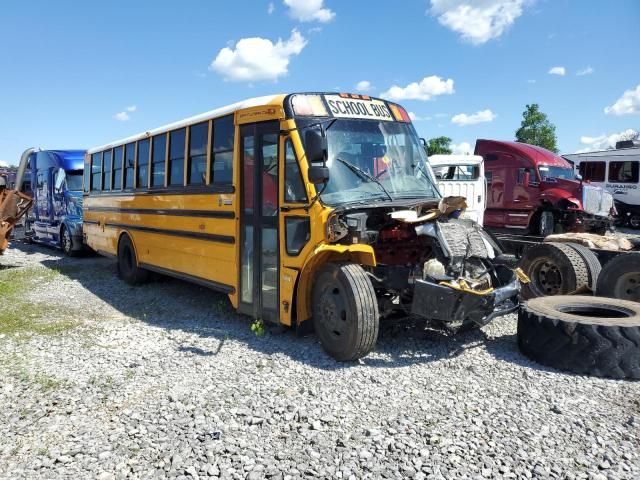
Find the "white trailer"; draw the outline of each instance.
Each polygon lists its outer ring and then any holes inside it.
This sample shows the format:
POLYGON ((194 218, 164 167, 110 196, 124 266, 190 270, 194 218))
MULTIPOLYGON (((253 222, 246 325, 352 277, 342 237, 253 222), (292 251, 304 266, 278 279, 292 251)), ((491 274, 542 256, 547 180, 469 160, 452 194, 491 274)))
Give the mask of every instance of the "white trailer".
POLYGON ((483 157, 475 155, 433 155, 429 157, 429 162, 435 174, 438 187, 443 196, 462 196, 466 198, 468 207, 464 216, 473 220, 482 226, 484 213, 486 206, 487 188, 484 173, 483 157))
POLYGON ((640 145, 636 142, 619 142, 618 147, 629 145, 628 147, 599 151, 562 155, 565 159, 572 163, 577 173, 581 175, 584 181, 604 188, 612 194, 619 214, 623 217, 624 222, 635 228, 640 228, 640 145))

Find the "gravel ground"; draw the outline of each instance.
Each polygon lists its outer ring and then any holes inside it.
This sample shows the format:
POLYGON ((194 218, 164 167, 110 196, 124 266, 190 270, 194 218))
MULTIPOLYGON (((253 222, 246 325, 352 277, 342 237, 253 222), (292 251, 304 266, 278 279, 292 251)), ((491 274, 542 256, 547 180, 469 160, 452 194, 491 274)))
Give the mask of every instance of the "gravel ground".
MULTIPOLYGON (((18 478, 270 478, 556 478, 623 479, 640 478, 640 383, 582 377, 553 371, 528 361, 517 351, 515 316, 504 317, 481 330, 453 338, 407 323, 384 328, 376 351, 357 364, 337 364, 324 354, 315 337, 298 338, 291 332, 256 337, 250 330, 250 320, 232 312, 225 297, 194 285, 163 278, 141 287, 130 287, 117 279, 113 262, 99 257, 67 259, 54 250, 15 243, 0 259, 0 280, 26 278, 29 286, 22 294, 22 303, 12 300, 33 326, 0 335, 0 478, 18 478), (60 326, 49 330, 39 328, 48 324, 60 326)), ((0 298, 0 312, 11 308, 7 296, 0 298)))

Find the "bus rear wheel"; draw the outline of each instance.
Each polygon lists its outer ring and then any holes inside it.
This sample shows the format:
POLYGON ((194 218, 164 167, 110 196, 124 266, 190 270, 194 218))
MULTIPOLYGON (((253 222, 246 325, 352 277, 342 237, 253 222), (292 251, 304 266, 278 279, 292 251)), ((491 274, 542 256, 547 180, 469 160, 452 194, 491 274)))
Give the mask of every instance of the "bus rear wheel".
POLYGON ((329 263, 320 269, 315 282, 312 294, 314 328, 324 349, 330 356, 339 361, 354 361, 367 355, 374 347, 377 340, 379 325, 379 315, 377 299, 370 280, 361 266, 351 263, 329 263))
POLYGON ((139 267, 137 261, 135 251, 132 243, 130 239, 126 234, 121 239, 118 246, 118 274, 121 279, 131 285, 137 285, 146 282, 149 277, 149 272, 146 270, 139 267))

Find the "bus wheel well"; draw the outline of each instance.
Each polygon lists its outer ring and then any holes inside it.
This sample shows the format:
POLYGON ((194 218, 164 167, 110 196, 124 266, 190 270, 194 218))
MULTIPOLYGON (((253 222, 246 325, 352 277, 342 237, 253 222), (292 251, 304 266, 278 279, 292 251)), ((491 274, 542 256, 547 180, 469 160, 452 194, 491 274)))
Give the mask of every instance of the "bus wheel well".
POLYGON ((126 232, 122 232, 118 238, 117 254, 118 264, 118 274, 121 279, 132 285, 137 285, 146 282, 149 278, 149 271, 140 268, 135 244, 131 236, 126 232))
POLYGON ((323 265, 330 262, 349 262, 365 266, 375 266, 375 257, 372 251, 340 251, 326 250, 316 254, 307 262, 300 275, 293 295, 294 299, 296 319, 291 325, 299 325, 304 322, 311 319, 312 313, 311 303, 312 299, 311 293, 313 284, 318 273, 323 265))

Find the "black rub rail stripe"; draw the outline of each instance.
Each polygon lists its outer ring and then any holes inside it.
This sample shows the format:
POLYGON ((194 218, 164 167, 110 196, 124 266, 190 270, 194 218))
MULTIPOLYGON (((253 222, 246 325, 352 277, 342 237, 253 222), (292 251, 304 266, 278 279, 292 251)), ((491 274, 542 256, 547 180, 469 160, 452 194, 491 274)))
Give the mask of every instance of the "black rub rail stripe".
POLYGON ((174 216, 198 217, 209 218, 219 218, 234 219, 236 214, 232 211, 221 211, 199 210, 166 209, 127 208, 106 207, 85 207, 85 211, 96 212, 111 212, 120 213, 143 214, 157 215, 174 216))
POLYGON ((182 231, 165 229, 135 225, 115 223, 105 223, 105 227, 109 227, 140 231, 150 233, 155 233, 174 236, 183 237, 229 244, 234 244, 236 239, 232 236, 195 232, 182 231))
POLYGON ((235 293, 235 288, 229 285, 209 280, 179 272, 143 263, 140 263, 140 267, 151 271, 194 283, 215 290, 228 294, 231 294, 235 293))

